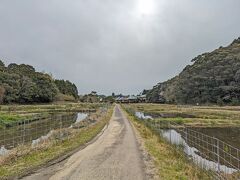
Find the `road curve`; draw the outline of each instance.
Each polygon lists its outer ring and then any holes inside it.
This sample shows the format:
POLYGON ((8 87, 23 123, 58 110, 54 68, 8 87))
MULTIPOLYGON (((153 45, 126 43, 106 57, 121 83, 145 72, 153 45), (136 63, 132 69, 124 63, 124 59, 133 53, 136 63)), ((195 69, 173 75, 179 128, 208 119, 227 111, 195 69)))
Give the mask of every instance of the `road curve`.
POLYGON ((68 159, 59 167, 50 167, 44 170, 30 176, 24 178, 22 179, 28 180, 32 179, 37 180, 42 180, 46 179, 55 180, 118 180, 134 180, 132 179, 143 180, 148 178, 145 171, 143 158, 136 138, 135 133, 130 123, 123 113, 120 107, 117 104, 114 109, 114 112, 107 129, 103 133, 96 141, 85 148, 81 150, 74 154, 68 159))

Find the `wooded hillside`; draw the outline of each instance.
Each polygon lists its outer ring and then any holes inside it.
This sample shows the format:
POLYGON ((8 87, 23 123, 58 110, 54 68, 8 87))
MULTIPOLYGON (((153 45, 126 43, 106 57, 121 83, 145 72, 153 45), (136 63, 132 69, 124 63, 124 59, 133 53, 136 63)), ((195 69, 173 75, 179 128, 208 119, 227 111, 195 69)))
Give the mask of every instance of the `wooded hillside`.
POLYGON ((52 102, 58 94, 63 94, 73 96, 74 98, 78 98, 78 91, 76 85, 68 81, 60 80, 55 80, 48 74, 35 71, 34 67, 29 65, 21 64, 20 65, 13 63, 6 66, 0 59, 0 103, 41 103, 52 102))
POLYGON ((208 103, 213 104, 240 104, 240 38, 233 41, 229 46, 225 47, 221 47, 217 49, 210 53, 205 53, 196 57, 192 60, 193 64, 186 66, 182 72, 177 76, 165 82, 160 83, 148 92, 147 97, 150 102, 170 103, 189 104, 193 104, 200 103, 204 104, 208 103))

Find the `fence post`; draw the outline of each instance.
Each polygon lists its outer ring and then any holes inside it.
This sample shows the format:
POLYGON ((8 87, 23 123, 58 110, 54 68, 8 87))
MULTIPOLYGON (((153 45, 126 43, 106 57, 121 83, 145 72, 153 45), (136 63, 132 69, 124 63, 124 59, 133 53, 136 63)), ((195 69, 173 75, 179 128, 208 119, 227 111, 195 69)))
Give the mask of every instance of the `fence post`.
POLYGON ((170 138, 170 142, 172 145, 172 132, 170 126, 171 128, 170 123, 169 121, 169 126, 170 138))
POLYGON ((25 143, 25 139, 26 129, 26 121, 24 119, 24 124, 23 137, 23 145, 25 143))
POLYGON ((14 136, 15 134, 13 130, 12 139, 12 145, 14 149, 15 145, 15 140, 14 142, 15 138, 14 136))
POLYGON ((188 132, 186 127, 185 127, 186 141, 186 145, 187 143, 186 147, 187 151, 187 156, 189 154, 188 149, 188 132))
POLYGON ((238 164, 238 171, 240 171, 240 161, 239 150, 237 150, 237 154, 238 164))
POLYGON ((218 173, 220 173, 220 158, 219 145, 219 139, 215 138, 217 141, 217 159, 218 163, 217 161, 218 165, 218 173))
POLYGON ((3 133, 3 144, 5 147, 5 130, 6 126, 4 124, 3 129, 4 132, 3 133))
POLYGON ((60 141, 62 142, 63 133, 62 126, 62 118, 58 118, 60 119, 60 141))

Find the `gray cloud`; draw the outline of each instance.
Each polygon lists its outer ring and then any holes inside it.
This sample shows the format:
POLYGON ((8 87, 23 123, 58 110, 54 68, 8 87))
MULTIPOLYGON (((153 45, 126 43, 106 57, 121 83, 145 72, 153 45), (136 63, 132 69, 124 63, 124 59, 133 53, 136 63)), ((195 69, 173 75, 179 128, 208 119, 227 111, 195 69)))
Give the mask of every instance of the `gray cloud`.
POLYGON ((123 0, 119 1, 105 0, 39 0, 35 1, 29 0, 0 0, 0 57, 8 63, 12 62, 32 64, 40 71, 44 70, 52 73, 54 77, 68 79, 74 82, 79 88, 80 93, 86 93, 92 90, 96 90, 100 93, 110 94, 111 92, 132 94, 140 92, 143 88, 150 88, 158 82, 169 79, 181 71, 183 67, 187 65, 193 57, 204 52, 213 50, 221 45, 226 45, 239 36, 240 28, 239 20, 240 14, 240 0, 214 0, 210 1, 204 0, 199 1, 189 0, 123 0), (139 8, 139 3, 145 3, 139 8), (150 2, 154 7, 148 7, 150 2))

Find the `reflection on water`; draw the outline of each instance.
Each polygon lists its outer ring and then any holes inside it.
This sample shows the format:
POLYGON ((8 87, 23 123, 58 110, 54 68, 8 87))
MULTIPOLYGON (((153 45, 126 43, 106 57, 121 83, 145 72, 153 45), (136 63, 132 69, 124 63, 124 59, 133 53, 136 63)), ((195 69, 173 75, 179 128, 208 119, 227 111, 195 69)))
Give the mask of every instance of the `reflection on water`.
POLYGON ((8 154, 8 151, 3 145, 0 149, 0 156, 4 156, 4 155, 8 154))
POLYGON ((145 119, 143 120, 149 119, 153 119, 152 116, 147 115, 141 112, 135 112, 135 116, 139 118, 140 119, 145 119))
POLYGON ((198 149, 191 145, 191 143, 187 142, 180 133, 173 129, 161 129, 160 132, 162 136, 166 139, 172 144, 176 145, 180 145, 182 147, 184 151, 195 163, 208 170, 220 171, 229 174, 231 174, 237 171, 237 170, 227 166, 228 165, 219 164, 206 158, 203 158, 203 157, 199 155, 203 153, 198 150, 198 149))
MULTIPOLYGON (((199 166, 207 170, 212 170, 219 173, 221 172, 225 174, 232 174, 238 170, 239 172, 240 158, 240 128, 238 127, 211 128, 195 127, 188 127, 172 125, 167 121, 151 121, 151 120, 161 116, 152 114, 147 114, 140 112, 136 112, 135 116, 140 119, 145 120, 146 124, 159 130, 161 135, 165 138, 171 143, 176 145, 182 147, 184 152, 199 166)), ((161 115, 162 118, 166 115, 161 115)))
POLYGON ((44 141, 49 139, 52 135, 53 134, 53 130, 52 130, 46 135, 44 135, 39 138, 35 140, 32 140, 32 147, 34 147, 38 145, 40 143, 44 141))
MULTIPOLYGON (((79 123, 85 119, 87 118, 88 114, 84 113, 78 113, 77 116, 77 120, 76 118, 75 124, 79 123)), ((68 128, 72 128, 73 126, 73 124, 70 124, 72 125, 68 128)))
POLYGON ((75 123, 78 123, 87 118, 88 114, 84 113, 78 113, 77 115, 77 119, 75 123))
POLYGON ((81 121, 87 117, 87 114, 83 113, 62 113, 64 114, 57 113, 53 113, 47 118, 32 122, 26 122, 20 125, 15 126, 2 129, 0 132, 0 148, 3 147, 7 149, 11 149, 19 145, 20 144, 22 144, 30 142, 37 143, 38 140, 43 138, 47 138, 47 137, 52 130, 71 127, 72 124, 77 123, 81 121))
POLYGON ((230 144, 235 147, 240 149, 240 127, 213 127, 205 128, 199 127, 201 128, 190 128, 194 130, 210 136, 215 137, 221 140, 230 144))

